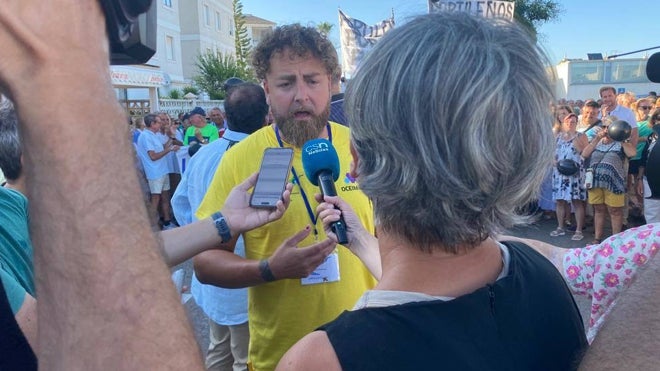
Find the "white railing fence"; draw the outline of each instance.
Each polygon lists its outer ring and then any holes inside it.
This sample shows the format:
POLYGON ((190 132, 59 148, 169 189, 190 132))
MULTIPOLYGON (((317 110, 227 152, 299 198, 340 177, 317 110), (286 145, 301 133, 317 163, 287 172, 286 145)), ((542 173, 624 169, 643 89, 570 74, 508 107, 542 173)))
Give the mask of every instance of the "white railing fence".
POLYGON ((159 101, 159 110, 168 113, 172 118, 177 118, 180 113, 186 113, 191 111, 195 107, 202 107, 206 112, 215 107, 224 108, 224 100, 207 100, 173 99, 161 99, 159 101))

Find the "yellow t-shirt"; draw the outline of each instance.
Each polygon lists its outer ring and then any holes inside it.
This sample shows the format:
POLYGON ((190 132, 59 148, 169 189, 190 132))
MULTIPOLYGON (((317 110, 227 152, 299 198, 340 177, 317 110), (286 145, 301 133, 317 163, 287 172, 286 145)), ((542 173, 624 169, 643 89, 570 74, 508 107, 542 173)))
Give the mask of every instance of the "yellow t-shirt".
MULTIPOLYGON (((361 262, 345 247, 338 247, 340 281, 303 286, 300 279, 285 279, 249 288, 250 363, 254 370, 273 370, 282 356, 294 343, 321 325, 333 320, 343 311, 352 308, 364 291, 373 287, 377 283, 361 262)), ((268 126, 254 133, 236 145, 224 155, 207 192, 196 214, 199 219, 205 218, 221 208, 226 197, 233 187, 258 170, 265 147, 279 147, 272 125, 268 126)), ((304 204, 298 184, 293 187, 290 206, 280 220, 243 234, 247 259, 259 260, 269 257, 285 240, 312 223, 304 204)), ((340 160, 340 176, 335 184, 338 195, 351 204, 367 229, 373 231, 373 212, 369 200, 359 189, 355 181, 348 174, 351 160, 349 149, 349 129, 331 122, 332 141, 340 160)), ((318 205, 313 196, 320 191, 306 179, 301 160, 301 149, 294 148, 293 165, 313 211, 318 205)), ((316 224, 320 241, 326 237, 320 220, 316 224)), ((298 246, 304 247, 315 243, 312 234, 298 246)))

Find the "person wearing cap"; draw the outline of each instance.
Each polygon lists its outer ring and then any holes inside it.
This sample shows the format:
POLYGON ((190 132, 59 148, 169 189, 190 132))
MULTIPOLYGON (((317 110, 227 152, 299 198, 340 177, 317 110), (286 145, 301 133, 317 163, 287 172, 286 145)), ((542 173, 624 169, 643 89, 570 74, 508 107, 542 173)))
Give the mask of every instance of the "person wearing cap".
POLYGON ((207 144, 216 140, 219 138, 218 130, 214 125, 207 123, 205 119, 207 113, 200 107, 196 107, 190 112, 190 116, 189 120, 192 125, 186 130, 183 142, 185 145, 189 145, 195 142, 202 144, 207 144))

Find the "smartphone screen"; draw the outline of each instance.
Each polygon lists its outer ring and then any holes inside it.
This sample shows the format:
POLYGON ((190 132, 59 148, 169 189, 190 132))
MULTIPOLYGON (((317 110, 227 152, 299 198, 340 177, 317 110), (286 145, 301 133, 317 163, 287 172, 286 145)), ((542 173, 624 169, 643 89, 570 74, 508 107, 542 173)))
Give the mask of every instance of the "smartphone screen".
POLYGON ((267 148, 264 153, 256 184, 251 197, 250 206, 257 208, 272 208, 276 207, 276 202, 280 200, 287 183, 293 155, 293 149, 289 148, 267 148))

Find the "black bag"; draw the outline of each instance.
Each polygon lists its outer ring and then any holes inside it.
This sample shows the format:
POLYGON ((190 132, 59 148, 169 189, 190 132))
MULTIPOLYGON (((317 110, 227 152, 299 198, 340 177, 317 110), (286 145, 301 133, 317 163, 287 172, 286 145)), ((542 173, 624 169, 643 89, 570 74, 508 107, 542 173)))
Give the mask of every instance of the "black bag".
POLYGON ((557 168, 560 174, 567 176, 572 176, 579 172, 579 166, 577 162, 571 159, 562 159, 557 162, 557 168))

